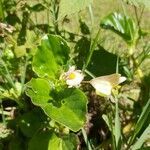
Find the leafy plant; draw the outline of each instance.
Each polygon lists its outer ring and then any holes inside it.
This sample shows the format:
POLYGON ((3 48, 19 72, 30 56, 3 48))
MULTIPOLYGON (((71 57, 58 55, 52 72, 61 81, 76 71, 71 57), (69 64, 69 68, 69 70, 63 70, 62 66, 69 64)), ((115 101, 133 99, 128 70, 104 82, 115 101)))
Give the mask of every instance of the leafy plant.
POLYGON ((128 150, 145 149, 149 148, 150 126, 149 112, 150 100, 150 83, 149 60, 150 56, 149 35, 147 28, 149 24, 147 17, 149 12, 149 2, 146 0, 123 0, 110 2, 87 0, 53 0, 49 1, 45 0, 40 1, 0 0, 0 149, 17 150, 56 150, 73 150, 77 149, 98 150, 104 149, 121 150, 128 150), (97 23, 99 19, 101 22, 97 23))
POLYGON ((130 17, 123 15, 120 14, 116 12, 114 13, 113 13, 104 18, 101 22, 101 26, 106 29, 109 29, 116 33, 123 38, 126 43, 132 46, 133 44, 134 46, 138 38, 138 29, 135 23, 130 17))

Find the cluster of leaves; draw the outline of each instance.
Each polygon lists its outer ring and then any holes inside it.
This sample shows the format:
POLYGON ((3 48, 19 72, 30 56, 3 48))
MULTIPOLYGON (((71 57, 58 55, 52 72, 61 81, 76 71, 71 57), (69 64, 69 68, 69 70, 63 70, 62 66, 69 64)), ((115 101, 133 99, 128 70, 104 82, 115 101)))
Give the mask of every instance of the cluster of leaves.
MULTIPOLYGON (((63 150, 86 149, 112 149, 116 150, 126 149, 130 149, 134 150, 147 147, 150 134, 150 123, 149 116, 150 98, 149 75, 143 74, 141 67, 145 61, 150 59, 150 46, 145 42, 138 54, 136 52, 139 43, 145 39, 148 33, 144 32, 140 24, 141 18, 136 15, 137 23, 132 18, 127 15, 122 13, 114 12, 108 15, 101 20, 97 34, 93 38, 92 29, 79 16, 80 34, 61 29, 60 22, 61 26, 65 21, 69 20, 69 16, 75 14, 88 7, 91 15, 91 21, 93 16, 91 8, 93 0, 50 0, 52 1, 43 0, 39 3, 30 3, 25 1, 9 0, 0 0, 0 18, 1 22, 9 24, 11 26, 0 26, 0 48, 1 52, 0 61, 0 114, 1 118, 0 129, 0 149, 20 150, 24 149, 35 150, 45 150, 49 149, 53 150, 63 150), (67 71, 70 65, 75 65, 83 71, 87 80, 96 76, 111 74, 119 71, 127 77, 127 83, 108 99, 98 96, 89 85, 83 83, 81 88, 68 88, 64 80, 60 79, 61 74, 67 71), (122 38, 126 45, 127 52, 127 56, 120 56, 109 52, 103 47, 103 43, 99 39, 101 30, 108 30, 122 38), (129 88, 133 88, 132 84, 136 84, 140 91, 140 95, 137 99, 125 91, 129 88), (38 22, 38 16, 43 13, 47 18, 42 22, 38 22), (99 133, 101 129, 103 133, 107 124, 107 128, 104 134, 99 133), (124 115, 131 118, 124 121, 124 115), (93 137, 91 134, 92 130, 96 130, 93 137), (90 118, 90 114, 94 118, 98 118, 95 120, 90 118), (95 125, 102 124, 97 128, 95 125)), ((138 0, 136 3, 132 0, 126 2, 134 6, 136 12, 141 3, 147 7, 147 2, 138 0)))

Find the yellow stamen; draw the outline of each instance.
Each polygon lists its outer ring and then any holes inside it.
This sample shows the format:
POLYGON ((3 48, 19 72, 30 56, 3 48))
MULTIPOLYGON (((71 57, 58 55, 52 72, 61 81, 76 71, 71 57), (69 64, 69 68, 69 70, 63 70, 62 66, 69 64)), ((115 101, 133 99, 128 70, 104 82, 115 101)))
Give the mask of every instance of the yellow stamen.
POLYGON ((75 79, 76 76, 75 73, 70 73, 68 77, 70 80, 75 79))

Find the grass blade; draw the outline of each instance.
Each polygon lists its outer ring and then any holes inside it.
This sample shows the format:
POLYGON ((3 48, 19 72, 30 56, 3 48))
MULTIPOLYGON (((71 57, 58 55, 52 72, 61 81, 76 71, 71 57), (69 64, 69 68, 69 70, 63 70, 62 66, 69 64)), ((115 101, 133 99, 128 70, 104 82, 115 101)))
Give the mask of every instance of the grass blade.
POLYGON ((150 112, 150 108, 149 110, 150 106, 150 98, 147 103, 144 107, 142 112, 135 126, 134 134, 133 135, 129 143, 130 143, 131 146, 133 142, 134 142, 135 138, 142 128, 144 124, 147 120, 148 116, 150 112))
POLYGON ((116 98, 116 104, 115 108, 116 106, 115 111, 115 124, 114 133, 116 144, 116 148, 119 149, 120 142, 121 136, 121 128, 119 114, 118 101, 116 98))
POLYGON ((135 150, 140 149, 143 144, 150 136, 150 123, 149 125, 145 130, 138 140, 137 141, 133 146, 131 150, 135 150))

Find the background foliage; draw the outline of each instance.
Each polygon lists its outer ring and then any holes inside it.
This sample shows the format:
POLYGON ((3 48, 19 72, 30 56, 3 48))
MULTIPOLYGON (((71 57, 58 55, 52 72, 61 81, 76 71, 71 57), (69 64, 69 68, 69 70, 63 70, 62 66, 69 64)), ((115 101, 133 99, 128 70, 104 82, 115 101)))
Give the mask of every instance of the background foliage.
POLYGON ((9 150, 50 150, 73 150, 77 149, 100 150, 126 150, 149 149, 150 145, 150 60, 150 45, 149 41, 150 35, 149 29, 150 23, 148 19, 149 15, 150 3, 148 0, 111 0, 107 1, 99 0, 36 0, 32 1, 26 0, 0 0, 0 149, 9 150), (93 78, 114 73, 120 73, 128 79, 122 85, 113 89, 111 97, 102 97, 96 94, 95 89, 86 82, 93 78), (67 71, 71 65, 75 65, 77 69, 81 69, 84 74, 84 80, 79 88, 68 88, 65 82, 60 78, 63 73, 67 71))

